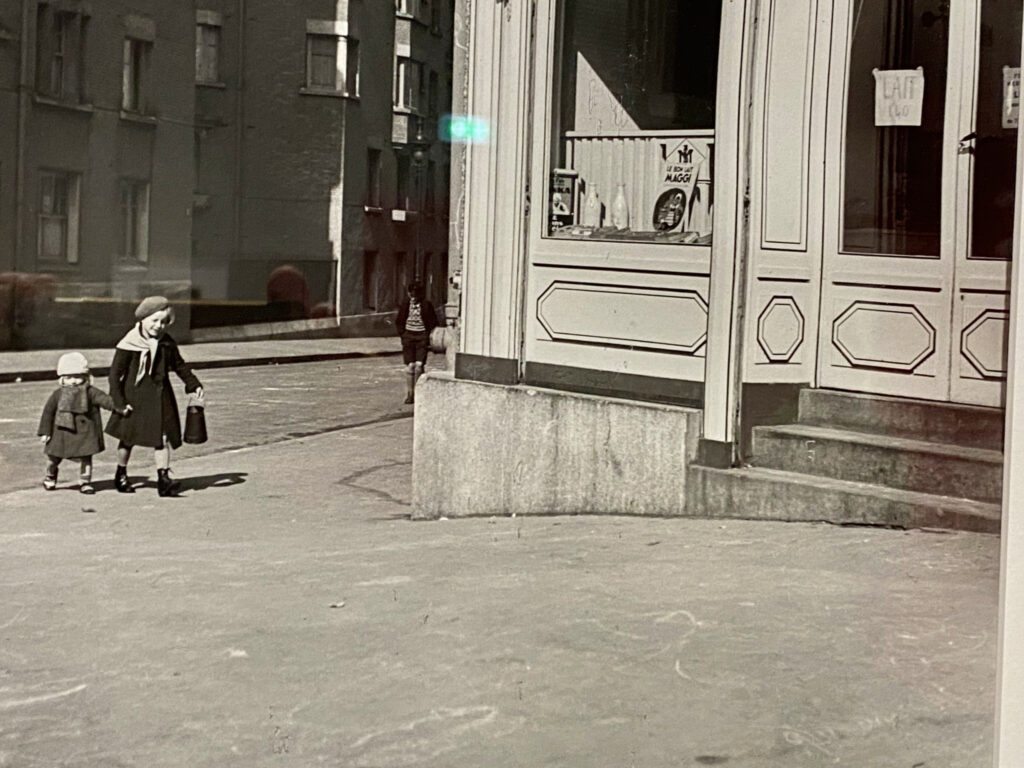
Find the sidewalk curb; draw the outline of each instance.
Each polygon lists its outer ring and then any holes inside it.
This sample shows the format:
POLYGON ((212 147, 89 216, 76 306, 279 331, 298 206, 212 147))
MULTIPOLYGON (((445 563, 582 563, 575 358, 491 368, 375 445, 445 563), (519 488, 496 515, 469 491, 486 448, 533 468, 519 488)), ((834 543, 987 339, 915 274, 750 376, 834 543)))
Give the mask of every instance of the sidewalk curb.
MULTIPOLYGON (((315 353, 296 355, 280 355, 200 361, 190 363, 191 367, 196 370, 251 366, 317 362, 352 359, 401 356, 401 350, 390 350, 379 352, 359 352, 315 353)), ((21 372, 0 372, 0 384, 50 380, 56 378, 53 369, 49 368, 44 370, 38 369, 21 372)), ((98 377, 106 376, 109 372, 109 366, 91 368, 92 375, 98 377)))

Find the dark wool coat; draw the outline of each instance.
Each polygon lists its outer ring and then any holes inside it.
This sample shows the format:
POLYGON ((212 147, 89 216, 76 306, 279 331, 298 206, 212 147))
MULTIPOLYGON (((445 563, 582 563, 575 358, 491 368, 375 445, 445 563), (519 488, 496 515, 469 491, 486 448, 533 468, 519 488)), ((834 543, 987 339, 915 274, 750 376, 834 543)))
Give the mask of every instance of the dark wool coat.
POLYGON ((134 410, 127 418, 113 413, 106 426, 106 433, 131 446, 161 447, 164 443, 162 437, 166 435, 168 444, 173 448, 178 448, 182 442, 180 417, 169 375, 173 370, 184 383, 187 394, 195 391, 202 385, 182 358, 175 342, 168 334, 160 339, 150 374, 136 384, 136 380, 141 358, 141 352, 116 349, 109 373, 110 395, 119 410, 129 403, 134 410))
POLYGON ((55 390, 48 399, 43 410, 37 434, 51 438, 45 445, 43 450, 46 455, 61 458, 88 458, 104 450, 103 429, 100 411, 100 407, 110 410, 114 410, 114 403, 111 397, 102 391, 90 385, 83 384, 87 392, 89 410, 85 413, 73 413, 74 428, 58 427, 56 423, 57 410, 62 388, 55 390))

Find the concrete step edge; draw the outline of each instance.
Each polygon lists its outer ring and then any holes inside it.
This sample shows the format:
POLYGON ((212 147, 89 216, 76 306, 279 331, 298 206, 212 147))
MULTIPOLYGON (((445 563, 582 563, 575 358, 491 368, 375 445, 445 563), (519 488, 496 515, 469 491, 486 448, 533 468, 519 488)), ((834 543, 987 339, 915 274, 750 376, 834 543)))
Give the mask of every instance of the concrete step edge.
POLYGON ((813 475, 774 468, 746 466, 737 468, 715 470, 724 473, 742 473, 754 478, 761 477, 780 482, 796 482, 806 485, 911 503, 924 502, 928 503, 939 502, 944 504, 961 506, 965 509, 972 509, 981 513, 1000 514, 1000 504, 963 497, 949 496, 824 476, 813 475))
POLYGON ((954 413, 962 413, 983 416, 996 416, 1002 413, 1002 408, 961 403, 891 396, 824 388, 807 387, 801 390, 800 395, 801 401, 818 399, 849 400, 861 405, 872 402, 885 406, 899 408, 918 407, 954 413))
POLYGON ((797 422, 806 424, 843 427, 860 431, 883 434, 903 434, 923 439, 1000 450, 1004 440, 1004 412, 1002 408, 849 392, 837 390, 804 388, 800 391, 797 422))
POLYGON ((799 423, 755 427, 753 431, 755 442, 758 438, 807 439, 864 445, 885 450, 969 460, 998 465, 1003 464, 1003 453, 999 450, 890 435, 874 432, 865 432, 838 427, 799 423))
POLYGON ((999 534, 1001 525, 1001 504, 945 496, 767 468, 749 467, 726 469, 692 466, 688 486, 688 511, 693 515, 699 509, 707 518, 771 519, 784 521, 876 525, 901 528, 927 528, 959 530, 999 534), (720 487, 724 481, 732 485, 725 493, 711 494, 713 500, 699 497, 709 482, 720 487), (793 500, 793 489, 805 498, 793 500), (711 508, 717 498, 719 508, 711 508))

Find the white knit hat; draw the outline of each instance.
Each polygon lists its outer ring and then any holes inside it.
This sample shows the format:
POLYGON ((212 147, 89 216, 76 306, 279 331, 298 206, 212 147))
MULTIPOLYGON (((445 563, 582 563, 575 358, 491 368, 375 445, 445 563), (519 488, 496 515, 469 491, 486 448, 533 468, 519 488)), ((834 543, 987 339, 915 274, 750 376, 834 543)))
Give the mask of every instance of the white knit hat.
POLYGON ((88 362, 84 355, 78 352, 70 352, 60 356, 57 366, 57 375, 61 377, 64 376, 86 376, 90 374, 88 362))

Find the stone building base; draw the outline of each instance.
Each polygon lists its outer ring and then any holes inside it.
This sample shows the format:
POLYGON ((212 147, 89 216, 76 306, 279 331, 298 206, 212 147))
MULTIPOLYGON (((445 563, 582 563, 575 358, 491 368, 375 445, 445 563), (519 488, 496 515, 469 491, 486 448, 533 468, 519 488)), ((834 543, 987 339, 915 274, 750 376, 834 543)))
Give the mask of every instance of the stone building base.
POLYGON ((543 514, 621 514, 669 516, 684 515, 687 469, 696 454, 703 418, 700 409, 645 403, 522 386, 501 386, 454 378, 450 373, 434 372, 424 375, 417 385, 414 429, 413 516, 417 518, 543 514))

